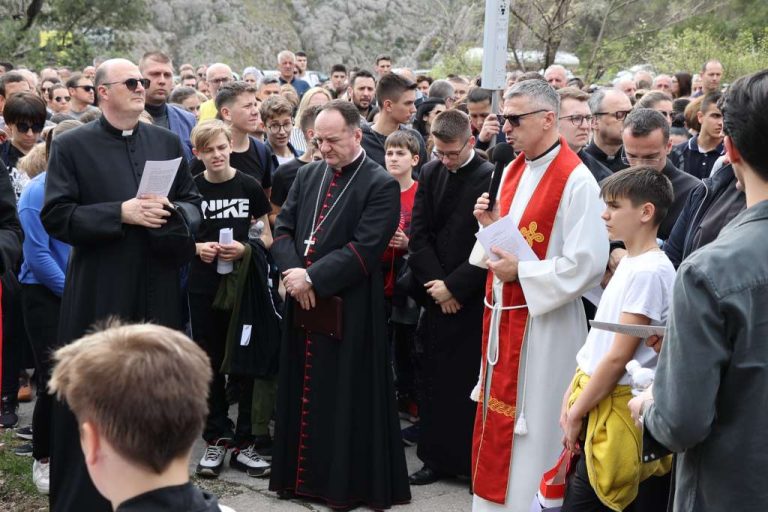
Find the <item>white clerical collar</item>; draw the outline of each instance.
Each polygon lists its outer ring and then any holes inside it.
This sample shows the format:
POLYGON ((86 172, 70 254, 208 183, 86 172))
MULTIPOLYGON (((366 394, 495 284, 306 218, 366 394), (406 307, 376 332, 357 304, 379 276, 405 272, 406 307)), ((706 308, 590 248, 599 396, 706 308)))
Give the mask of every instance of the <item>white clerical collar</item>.
POLYGON ((466 166, 474 159, 475 155, 475 151, 476 150, 472 149, 467 160, 464 163, 454 170, 449 170, 449 172, 454 173, 458 172, 458 170, 466 166))
POLYGON ((526 160, 528 165, 532 169, 546 169, 549 165, 556 157, 558 155, 562 145, 558 143, 554 146, 547 152, 539 157, 533 160, 526 160))

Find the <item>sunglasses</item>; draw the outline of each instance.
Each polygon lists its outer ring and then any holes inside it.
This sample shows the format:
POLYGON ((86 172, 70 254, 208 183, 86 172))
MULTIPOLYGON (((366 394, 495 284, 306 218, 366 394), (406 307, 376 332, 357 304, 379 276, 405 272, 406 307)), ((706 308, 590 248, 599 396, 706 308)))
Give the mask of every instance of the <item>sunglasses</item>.
POLYGON ((79 86, 75 86, 75 88, 80 88, 84 90, 85 92, 89 93, 95 91, 94 86, 90 85, 77 85, 79 86))
POLYGON ((134 93, 140 83, 143 89, 147 89, 150 84, 150 80, 146 78, 139 78, 141 79, 134 78, 130 78, 123 81, 120 81, 104 83, 103 85, 110 85, 121 84, 125 85, 128 90, 134 93))
POLYGON ((20 122, 16 124, 17 130, 21 133, 27 133, 31 129, 34 133, 38 133, 42 132, 44 127, 44 123, 37 123, 29 124, 25 122, 20 122))
POLYGON ((71 100, 70 96, 57 96, 53 99, 57 102, 63 102, 61 101, 67 102, 71 100))
POLYGON ((527 113, 512 115, 502 115, 501 117, 507 121, 513 127, 519 127, 521 123, 521 119, 528 116, 543 112, 548 112, 548 109, 541 109, 527 113))

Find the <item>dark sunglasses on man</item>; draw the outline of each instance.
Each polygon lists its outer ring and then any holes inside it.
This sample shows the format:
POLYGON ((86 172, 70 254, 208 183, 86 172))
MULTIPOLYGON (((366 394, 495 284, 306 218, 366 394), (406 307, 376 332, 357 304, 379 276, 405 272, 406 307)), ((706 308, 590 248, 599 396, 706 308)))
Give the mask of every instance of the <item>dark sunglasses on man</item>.
POLYGON ((57 102, 69 102, 71 98, 70 96, 55 96, 54 99, 57 102))
POLYGON ((110 82, 101 84, 106 86, 109 85, 121 84, 125 85, 128 90, 132 92, 135 92, 139 84, 141 84, 143 89, 147 89, 150 84, 150 80, 146 78, 137 79, 135 78, 130 78, 123 81, 110 82))
POLYGON ((80 88, 84 90, 85 92, 89 93, 94 91, 95 90, 94 86, 90 85, 78 85, 74 87, 76 88, 80 88))
POLYGON ((521 123, 521 120, 525 117, 543 112, 550 112, 546 109, 540 109, 538 110, 521 114, 505 115, 501 115, 501 118, 509 122, 512 127, 519 127, 521 123))

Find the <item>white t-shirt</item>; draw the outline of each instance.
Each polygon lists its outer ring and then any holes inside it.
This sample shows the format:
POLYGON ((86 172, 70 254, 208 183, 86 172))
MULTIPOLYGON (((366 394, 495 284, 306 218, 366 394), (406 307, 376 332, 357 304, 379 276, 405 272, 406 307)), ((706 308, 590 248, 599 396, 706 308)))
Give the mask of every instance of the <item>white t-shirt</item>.
MULTIPOLYGON (((665 325, 671 300, 675 271, 674 267, 663 251, 653 250, 633 257, 625 256, 620 262, 614 274, 602 295, 595 317, 596 321, 618 323, 621 313, 641 314, 651 319, 651 325, 665 325)), ((592 328, 589 333, 584 345, 577 354, 577 363, 580 369, 591 376, 601 361, 608 353, 614 341, 615 333, 592 328)), ((657 354, 642 342, 636 350, 633 358, 646 368, 655 369, 657 361, 657 354)), ((629 374, 625 373, 618 384, 626 385, 630 384, 629 374)))

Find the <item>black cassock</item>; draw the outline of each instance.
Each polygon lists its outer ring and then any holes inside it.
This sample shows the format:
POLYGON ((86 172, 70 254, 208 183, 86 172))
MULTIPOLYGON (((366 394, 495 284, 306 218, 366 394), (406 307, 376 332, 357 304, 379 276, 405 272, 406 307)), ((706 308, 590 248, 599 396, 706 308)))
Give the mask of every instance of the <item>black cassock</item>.
MULTIPOLYGON (((147 228, 123 224, 121 220, 121 203, 136 196, 146 160, 170 160, 183 156, 180 140, 176 135, 165 129, 141 123, 129 134, 113 127, 103 117, 56 138, 52 145, 41 219, 50 236, 72 245, 61 308, 59 344, 66 344, 82 336, 94 323, 113 316, 129 322, 147 321, 179 329, 183 327, 179 258, 170 258, 167 248, 159 249, 147 228)), ((56 401, 53 410, 50 501, 52 511, 111 511, 111 505, 99 495, 88 476, 80 446, 76 420, 66 405, 56 401)), ((168 197, 177 207, 199 217, 200 198, 183 158, 168 197)))
POLYGON ((408 261, 415 279, 414 297, 425 306, 416 331, 424 347, 421 366, 422 388, 419 397, 420 431, 417 455, 427 465, 436 470, 453 475, 469 475, 472 437, 476 405, 469 397, 476 382, 481 354, 483 299, 487 271, 469 264, 468 258, 474 245, 478 224, 472 213, 477 198, 488 189, 493 166, 476 154, 470 162, 453 173, 438 161, 431 162, 423 167, 413 209, 408 261), (423 284, 433 280, 443 280, 449 290, 462 307, 457 314, 443 314, 441 309, 424 291, 423 284))
POLYGON ((387 335, 380 259, 399 222, 399 186, 384 169, 362 154, 353 163, 338 171, 327 169, 325 162, 310 163, 300 169, 276 222, 272 252, 280 269, 307 268, 317 297, 341 296, 343 303, 343 337, 341 341, 316 333, 308 333, 293 326, 295 300, 286 299, 278 386, 277 417, 270 490, 320 498, 335 508, 363 504, 379 509, 411 500, 396 406, 387 335), (306 258, 304 253, 314 222, 325 219, 306 258), (336 206, 329 210, 348 184, 336 206), (352 180, 355 171, 362 162, 358 175, 352 180))

